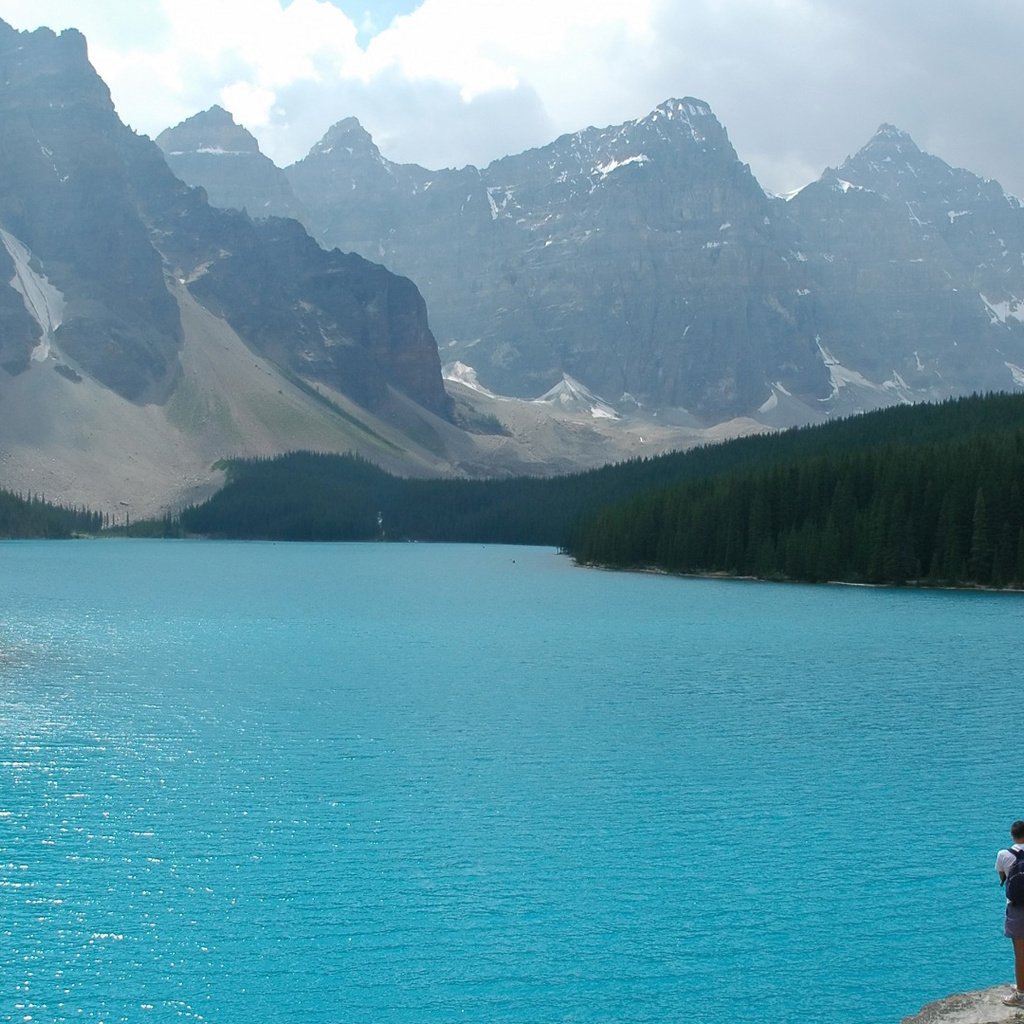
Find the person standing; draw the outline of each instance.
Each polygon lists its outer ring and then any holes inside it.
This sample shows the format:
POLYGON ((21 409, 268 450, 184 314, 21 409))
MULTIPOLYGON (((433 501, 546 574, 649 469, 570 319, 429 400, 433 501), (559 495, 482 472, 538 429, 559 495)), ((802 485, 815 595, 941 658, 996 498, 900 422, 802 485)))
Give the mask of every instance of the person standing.
MULTIPOLYGON (((1014 904, 1007 900, 1005 914, 1004 933, 1013 943, 1015 971, 1015 987, 1011 994, 1002 1000, 1005 1005, 1024 1007, 1024 904, 1014 904)), ((1000 879, 1001 884, 1005 884, 1009 871, 1019 856, 1024 856, 1024 820, 1016 820, 1010 827, 1010 834, 1014 844, 1008 849, 1001 849, 997 855, 995 867, 1000 879)))

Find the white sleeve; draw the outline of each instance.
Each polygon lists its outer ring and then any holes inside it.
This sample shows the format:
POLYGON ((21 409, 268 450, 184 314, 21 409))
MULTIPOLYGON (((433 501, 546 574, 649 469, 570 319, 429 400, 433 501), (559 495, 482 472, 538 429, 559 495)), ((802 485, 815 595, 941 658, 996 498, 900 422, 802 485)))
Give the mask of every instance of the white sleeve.
POLYGON ((1008 849, 1001 849, 997 855, 995 865, 995 869, 998 873, 1001 870, 1004 875, 1008 872, 1009 868, 1014 862, 1014 856, 1008 849))

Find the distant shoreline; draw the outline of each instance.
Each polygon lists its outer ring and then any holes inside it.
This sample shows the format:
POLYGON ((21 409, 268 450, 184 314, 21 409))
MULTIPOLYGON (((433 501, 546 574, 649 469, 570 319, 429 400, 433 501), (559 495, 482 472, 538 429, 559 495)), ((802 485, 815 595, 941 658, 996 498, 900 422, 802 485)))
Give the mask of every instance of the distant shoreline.
POLYGON ((812 586, 821 586, 920 591, 931 590, 937 591, 1024 594, 1024 588, 1010 586, 1001 588, 972 584, 931 583, 917 580, 900 583, 874 583, 857 581, 831 580, 814 581, 780 577, 772 578, 727 573, 718 571, 698 572, 675 572, 654 566, 626 568, 597 563, 573 562, 577 567, 602 571, 658 575, 686 579, 727 581, 812 586))

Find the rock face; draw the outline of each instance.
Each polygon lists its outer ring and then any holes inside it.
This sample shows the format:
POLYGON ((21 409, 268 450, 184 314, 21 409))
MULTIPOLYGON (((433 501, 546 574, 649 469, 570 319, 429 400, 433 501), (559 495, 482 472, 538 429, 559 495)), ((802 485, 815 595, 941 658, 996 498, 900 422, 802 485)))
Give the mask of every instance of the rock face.
POLYGON ((684 407, 706 421, 747 414, 780 424, 972 391, 1024 387, 1024 210, 998 186, 920 151, 907 135, 887 125, 855 156, 788 201, 765 194, 742 163, 706 102, 671 100, 639 120, 603 130, 592 128, 485 167, 435 172, 387 161, 355 119, 342 120, 287 174, 307 211, 309 228, 324 244, 360 252, 411 276, 424 291, 445 363, 456 359, 474 368, 487 388, 533 397, 569 375, 616 404, 624 393, 650 407, 684 407))
MULTIPOLYGON (((1015 388, 1024 383, 1020 361, 1024 324, 1024 243, 1024 209, 998 186, 922 152, 908 135, 885 124, 859 153, 796 195, 788 205, 799 232, 800 255, 808 281, 802 301, 818 335, 827 364, 843 363, 899 398, 940 397, 959 391, 1015 388)), ((845 385, 842 371, 832 374, 836 391, 845 385)))
POLYGON ((155 141, 162 149, 168 164, 177 177, 189 184, 205 187, 211 203, 220 207, 244 209, 254 218, 273 216, 303 219, 305 215, 284 172, 262 153, 254 136, 236 123, 227 111, 216 105, 159 134, 155 141))
POLYGON ((449 401, 443 387, 436 343, 427 325, 425 304, 414 284, 354 254, 322 251, 295 220, 274 218, 253 225, 246 220, 234 223, 235 232, 219 231, 217 237, 230 243, 227 250, 213 254, 189 280, 190 291, 209 309, 220 314, 257 350, 299 377, 325 383, 369 409, 380 410, 385 406, 389 386, 399 390, 432 412, 447 417, 449 401))
MULTIPOLYGON (((132 186, 119 155, 119 143, 128 131, 116 118, 108 91, 87 61, 85 40, 77 31, 18 33, 0 21, 0 57, 5 71, 0 89, 0 225, 24 247, 17 256, 5 245, 8 267, 25 253, 32 263, 19 277, 45 277, 66 302, 62 320, 51 333, 64 353, 103 384, 136 401, 165 400, 176 380, 181 328, 177 305, 165 287, 161 258, 135 205, 132 186)), ((45 331, 39 324, 27 327, 22 316, 15 335, 3 341, 3 364, 8 373, 23 370, 45 331)), ((7 285, 0 310, 18 306, 7 285)), ((15 279, 4 270, 4 282, 15 279)))
MULTIPOLYGON (((767 199, 706 104, 688 99, 668 101, 641 121, 603 131, 592 129, 562 138, 542 149, 498 160, 485 169, 435 172, 387 163, 355 120, 341 121, 305 159, 287 170, 294 187, 310 212, 310 227, 324 242, 375 255, 415 279, 427 297, 444 356, 473 365, 488 388, 520 395, 538 395, 568 374, 608 399, 629 393, 653 405, 687 407, 714 419, 757 406, 768 396, 763 381, 774 376, 774 354, 788 327, 784 314, 753 297, 772 292, 789 276, 767 199)), ((806 386, 824 391, 828 377, 820 363, 806 361, 797 374, 806 386)))
POLYGON ((294 221, 252 221, 248 216, 209 206, 204 191, 187 186, 171 173, 157 145, 125 128, 115 115, 107 89, 88 63, 84 39, 75 31, 19 33, 0 22, 0 62, 6 70, 0 88, 0 272, 0 319, 5 326, 0 358, 7 373, 25 372, 32 359, 50 359, 70 373, 84 373, 131 401, 163 403, 172 394, 180 376, 181 316, 169 283, 183 281, 194 297, 227 321, 250 347, 302 381, 323 384, 383 414, 392 387, 441 417, 450 413, 435 343, 427 324, 422 298, 410 282, 356 256, 324 251, 294 221))

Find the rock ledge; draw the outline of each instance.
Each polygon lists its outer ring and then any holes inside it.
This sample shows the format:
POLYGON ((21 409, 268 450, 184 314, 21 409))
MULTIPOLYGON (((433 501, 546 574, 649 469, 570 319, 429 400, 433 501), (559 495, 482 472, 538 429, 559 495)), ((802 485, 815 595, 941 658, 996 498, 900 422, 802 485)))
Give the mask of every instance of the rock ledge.
POLYGON ((904 1019, 902 1024, 1001 1024, 1012 1021, 1024 1021, 1024 1010, 1003 1005, 1001 1001, 1010 991, 1010 985, 1003 985, 992 988, 954 995, 926 1005, 918 1014, 904 1019))

